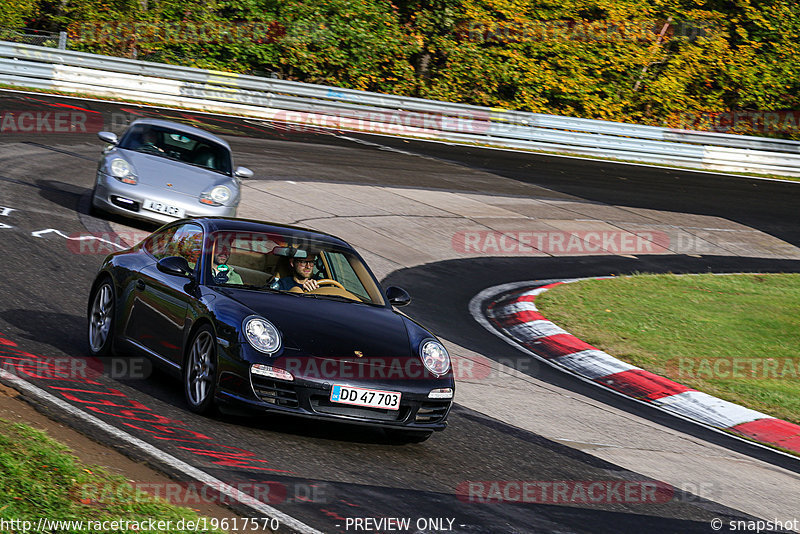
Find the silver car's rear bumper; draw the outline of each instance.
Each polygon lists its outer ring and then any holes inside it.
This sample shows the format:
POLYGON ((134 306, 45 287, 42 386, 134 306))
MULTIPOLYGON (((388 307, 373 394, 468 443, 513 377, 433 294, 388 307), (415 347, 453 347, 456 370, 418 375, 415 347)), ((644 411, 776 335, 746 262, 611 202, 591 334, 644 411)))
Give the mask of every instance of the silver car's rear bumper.
POLYGON ((145 200, 159 201, 169 205, 181 208, 185 211, 184 217, 202 217, 211 216, 236 217, 237 206, 209 206, 199 203, 198 199, 177 193, 166 195, 164 190, 140 184, 135 185, 125 184, 116 179, 98 171, 96 183, 92 198, 92 205, 101 210, 123 216, 163 223, 171 222, 180 218, 161 213, 144 209, 143 205, 145 200))

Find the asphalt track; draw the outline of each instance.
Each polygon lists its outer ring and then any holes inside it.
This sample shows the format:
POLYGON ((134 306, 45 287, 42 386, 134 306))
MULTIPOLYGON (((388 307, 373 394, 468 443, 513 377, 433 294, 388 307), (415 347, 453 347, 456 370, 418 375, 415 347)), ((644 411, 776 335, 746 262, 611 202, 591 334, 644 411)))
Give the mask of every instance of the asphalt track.
MULTIPOLYGON (((660 502, 580 504, 466 502, 455 494, 468 481, 516 480, 561 481, 640 481, 646 478, 572 448, 456 405, 448 429, 419 447, 389 444, 380 431, 276 417, 248 418, 235 416, 197 417, 186 410, 178 384, 156 370, 144 378, 96 376, 90 380, 41 378, 29 380, 41 388, 232 485, 259 484, 275 488, 270 504, 323 532, 345 532, 347 517, 451 518, 456 532, 709 532, 710 518, 748 518, 742 513, 680 490, 660 502), (157 414, 171 421, 155 424, 156 416, 134 418, 127 410, 135 406, 139 413, 157 414)), ((339 136, 232 118, 218 118, 178 111, 165 111, 161 117, 192 120, 227 135, 242 163, 270 166, 273 172, 256 174, 259 179, 287 179, 302 168, 306 180, 325 180, 326 169, 352 166, 351 182, 513 194, 530 194, 518 182, 540 186, 542 195, 722 216, 767 232, 800 246, 797 187, 787 184, 632 166, 610 173, 608 163, 502 152, 359 135, 339 136), (489 171, 511 179, 496 183, 444 176, 434 164, 438 159, 489 171), (428 157, 411 159, 371 144, 376 142, 428 157), (419 166, 413 179, 391 172, 399 164, 419 166)), ((0 206, 14 209, 0 217, 2 298, 0 305, 0 333, 19 347, 3 347, 3 360, 21 352, 66 361, 85 358, 85 300, 101 256, 76 254, 52 233, 36 238, 30 232, 53 228, 69 235, 103 228, 108 223, 89 217, 87 201, 100 146, 93 134, 6 132, 0 138, 0 206)), ((486 286, 514 281, 644 271, 800 271, 800 261, 672 256, 629 259, 616 256, 569 258, 487 258, 442 262, 394 272, 383 281, 408 287, 417 298, 405 311, 438 333, 491 358, 511 362, 521 355, 482 329, 465 327, 471 320, 465 303, 486 286)), ((106 125, 145 113, 139 107, 0 92, 0 110, 54 110, 53 105, 81 107, 106 125)), ((653 412, 654 420, 796 470, 796 465, 685 423, 676 422, 653 412)), ((644 410, 540 368, 536 377, 635 412, 644 410)), ((41 409, 106 442, 114 441, 44 404, 41 409)), ((423 532, 447 531, 428 527, 423 532)))

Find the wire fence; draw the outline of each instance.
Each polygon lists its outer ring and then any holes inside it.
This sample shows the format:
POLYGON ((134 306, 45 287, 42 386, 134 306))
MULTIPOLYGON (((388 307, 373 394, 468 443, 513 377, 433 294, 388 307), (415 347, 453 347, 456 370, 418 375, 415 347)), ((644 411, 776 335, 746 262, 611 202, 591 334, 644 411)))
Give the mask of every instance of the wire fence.
POLYGON ((26 28, 0 28, 0 40, 61 49, 64 50, 67 48, 67 32, 63 31, 59 32, 52 32, 26 28))

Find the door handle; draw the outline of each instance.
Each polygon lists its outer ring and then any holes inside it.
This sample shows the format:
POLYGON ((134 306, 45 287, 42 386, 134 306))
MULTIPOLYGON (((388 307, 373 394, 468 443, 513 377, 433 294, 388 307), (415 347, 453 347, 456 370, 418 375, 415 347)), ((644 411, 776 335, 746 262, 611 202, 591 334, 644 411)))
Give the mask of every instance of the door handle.
POLYGON ((140 279, 141 280, 137 280, 136 285, 136 289, 139 290, 144 290, 146 286, 144 281, 140 279))

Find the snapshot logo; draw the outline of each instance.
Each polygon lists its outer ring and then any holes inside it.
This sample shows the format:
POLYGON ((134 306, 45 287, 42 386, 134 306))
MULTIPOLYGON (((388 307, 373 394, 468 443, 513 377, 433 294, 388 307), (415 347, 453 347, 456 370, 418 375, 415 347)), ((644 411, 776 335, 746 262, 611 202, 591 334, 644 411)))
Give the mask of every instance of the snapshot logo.
POLYGON ((0 133, 25 133, 48 134, 79 133, 79 134, 96 133, 102 130, 104 125, 102 113, 79 110, 49 111, 39 110, 35 111, 25 110, 0 110, 0 133))
POLYGON ((704 358, 681 357, 669 360, 667 367, 669 374, 679 379, 744 379, 767 380, 800 380, 800 358, 766 358, 726 357, 704 358))
POLYGON ((462 231, 455 234, 452 239, 452 246, 455 251, 464 254, 548 255, 571 255, 612 253, 617 254, 661 254, 669 251, 670 241, 668 234, 656 230, 626 232, 618 230, 610 231, 535 231, 514 230, 510 231, 462 231))
POLYGON ((664 503, 672 500, 674 492, 673 487, 663 482, 657 481, 594 480, 583 481, 565 480, 541 481, 517 480, 496 480, 494 481, 464 481, 458 485, 456 491, 458 499, 463 502, 488 504, 511 503, 560 504, 647 504, 664 503))
POLYGON ((368 111, 356 110, 349 110, 336 113, 326 114, 295 111, 280 111, 276 113, 273 120, 281 124, 283 129, 289 132, 317 133, 322 129, 349 130, 400 135, 429 135, 444 131, 478 135, 487 132, 491 126, 489 113, 478 110, 452 115, 396 110, 391 111, 373 110, 368 111))
POLYGON ((677 124, 678 129, 707 131, 722 133, 753 133, 774 134, 778 133, 791 134, 800 133, 800 111, 728 111, 684 112, 672 117, 671 124, 677 124))
POLYGON ((327 503, 332 491, 327 483, 304 483, 298 482, 288 485, 273 481, 251 482, 230 484, 194 482, 167 482, 145 483, 141 482, 118 484, 84 484, 79 487, 77 497, 84 504, 92 505, 148 502, 152 496, 179 506, 194 506, 202 504, 235 505, 240 502, 246 504, 266 503, 270 504, 289 503, 327 503))
POLYGON ((85 255, 105 255, 122 250, 141 242, 151 234, 150 232, 140 231, 129 231, 125 232, 76 233, 70 234, 67 238, 67 249, 74 254, 85 255))

